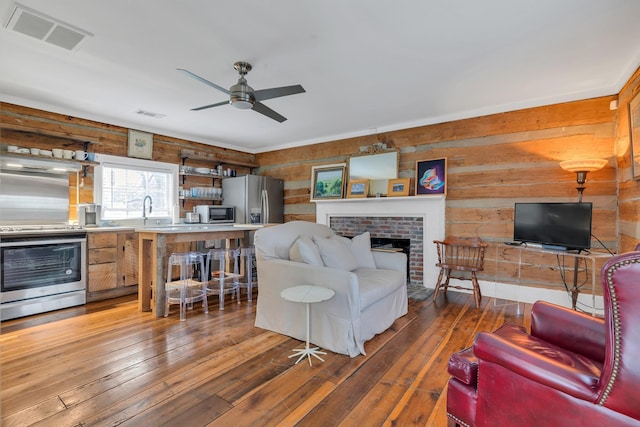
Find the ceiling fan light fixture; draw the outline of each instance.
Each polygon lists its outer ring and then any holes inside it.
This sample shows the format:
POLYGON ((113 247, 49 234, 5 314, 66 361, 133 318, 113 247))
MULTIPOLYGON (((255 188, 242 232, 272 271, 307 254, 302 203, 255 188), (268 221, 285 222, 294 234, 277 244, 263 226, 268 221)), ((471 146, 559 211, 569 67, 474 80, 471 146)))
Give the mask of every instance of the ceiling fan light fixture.
POLYGON ((236 97, 232 95, 231 97, 231 101, 230 102, 232 106, 238 109, 244 110, 253 108, 253 104, 254 104, 250 98, 247 99, 242 97, 236 97))
POLYGON ((253 89, 247 85, 245 79, 241 78, 237 84, 231 87, 230 103, 233 107, 244 110, 252 108, 255 102, 255 100, 252 96, 253 89))

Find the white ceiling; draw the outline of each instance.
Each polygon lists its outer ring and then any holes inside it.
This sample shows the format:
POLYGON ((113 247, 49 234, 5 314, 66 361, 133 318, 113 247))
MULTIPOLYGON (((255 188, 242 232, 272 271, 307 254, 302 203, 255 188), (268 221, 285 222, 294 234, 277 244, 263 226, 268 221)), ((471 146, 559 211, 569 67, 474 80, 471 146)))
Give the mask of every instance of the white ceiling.
MULTIPOLYGON (((131 128, 252 152, 259 152, 487 114, 617 93, 640 64, 640 0, 349 0, 255 0, 235 1, 205 0, 21 0, 20 4, 94 34, 77 52, 69 51, 0 27, 0 100, 131 128), (228 89, 238 78, 232 64, 241 59, 254 65, 246 80, 255 90, 301 83, 307 92, 263 102, 289 119, 282 124, 253 111, 236 109, 229 105, 196 112, 189 109, 226 100, 228 96, 175 70, 182 67, 228 89), (152 118, 135 113, 140 110, 163 114, 164 118, 152 118)), ((0 0, 0 18, 4 24, 13 10, 14 1, 0 0)))

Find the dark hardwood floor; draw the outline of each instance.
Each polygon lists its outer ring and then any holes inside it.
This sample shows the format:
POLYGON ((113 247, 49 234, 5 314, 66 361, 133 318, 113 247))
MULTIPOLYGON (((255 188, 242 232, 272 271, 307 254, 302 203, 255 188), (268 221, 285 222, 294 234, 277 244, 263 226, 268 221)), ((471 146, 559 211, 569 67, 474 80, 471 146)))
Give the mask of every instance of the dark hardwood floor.
POLYGON ((255 303, 227 304, 222 312, 211 302, 208 316, 198 307, 188 313, 187 322, 180 322, 174 306, 169 318, 155 319, 148 313, 138 313, 135 297, 124 297, 2 323, 0 337, 1 426, 93 426, 112 425, 135 426, 358 426, 446 426, 446 364, 450 354, 470 344, 477 331, 495 329, 506 321, 528 324, 530 305, 519 305, 524 314, 517 314, 517 305, 485 297, 480 310, 474 308, 472 295, 449 292, 447 299, 440 297, 439 302, 410 300, 408 314, 395 322, 391 328, 365 344, 367 355, 353 358, 328 352, 324 362, 295 364, 288 356, 299 341, 254 327, 255 303))

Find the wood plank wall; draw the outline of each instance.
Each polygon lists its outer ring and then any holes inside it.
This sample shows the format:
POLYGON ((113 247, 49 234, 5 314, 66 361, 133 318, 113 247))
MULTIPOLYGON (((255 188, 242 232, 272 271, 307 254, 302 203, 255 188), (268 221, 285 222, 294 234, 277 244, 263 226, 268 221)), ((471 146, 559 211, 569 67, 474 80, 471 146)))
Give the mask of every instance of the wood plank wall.
MULTIPOLYGON (((618 235, 620 252, 632 251, 640 241, 640 181, 632 179, 629 113, 629 103, 635 97, 640 95, 640 67, 624 86, 619 95, 619 101, 616 142, 616 153, 619 173, 618 174, 619 214, 617 223, 618 227, 618 235)), ((635 152, 636 156, 640 154, 635 152)))
MULTIPOLYGON (((92 152, 126 157, 128 148, 128 129, 121 127, 6 103, 2 103, 0 110, 0 124, 1 140, 3 144, 14 144, 22 147, 48 149, 54 148, 83 149, 83 141, 90 142, 88 150, 92 152)), ((212 146, 156 134, 153 138, 153 160, 170 163, 182 164, 181 151, 190 149, 205 156, 212 155, 230 162, 236 161, 248 164, 255 163, 255 155, 249 153, 212 146)), ((70 175, 70 220, 77 220, 77 203, 93 203, 93 168, 89 167, 85 178, 81 172, 78 183, 75 175, 70 175)), ((212 178, 188 177, 190 185, 212 186, 212 178)), ((188 165, 196 167, 215 167, 218 163, 188 159, 188 165)), ((191 210, 194 204, 206 204, 206 201, 188 201, 182 210, 191 210)), ((249 167, 233 166, 240 173, 250 173, 249 167)))
MULTIPOLYGON (((345 162, 350 155, 357 154, 362 146, 383 142, 400 150, 400 177, 410 177, 414 186, 415 161, 444 157, 448 158, 448 192, 446 204, 446 234, 461 236, 478 236, 490 243, 484 279, 508 282, 518 275, 515 254, 500 242, 512 239, 514 202, 535 201, 577 201, 575 175, 564 171, 558 165, 558 161, 580 157, 608 158, 609 163, 603 170, 588 174, 584 200, 594 202, 594 219, 593 234, 613 252, 631 250, 640 239, 640 182, 631 178, 629 142, 628 103, 640 90, 640 68, 617 95, 522 110, 293 148, 262 153, 255 155, 160 135, 154 135, 153 160, 179 163, 179 153, 184 148, 246 162, 258 162, 256 173, 285 179, 285 220, 315 220, 315 206, 309 199, 312 166, 345 162), (619 101, 619 109, 610 109, 610 103, 619 101)), ((124 156, 127 151, 127 128, 120 127, 4 103, 0 111, 0 123, 3 143, 42 148, 74 145, 68 139, 92 141, 91 152, 124 156)), ((555 258, 534 256, 523 271, 523 285, 558 289, 558 263, 555 258)), ((91 202, 93 195, 93 172, 90 167, 79 194, 80 203, 91 202)), ((75 219, 77 181, 72 177, 70 195, 71 219, 75 219)), ((601 243, 593 239, 593 248, 601 248, 601 243)), ((207 166, 191 161, 193 166, 207 166)), ((238 168, 240 174, 249 170, 238 168)))
MULTIPOLYGON (((415 161, 444 157, 448 158, 448 193, 446 199, 446 234, 458 236, 477 236, 491 244, 486 257, 484 279, 511 282, 517 275, 517 254, 501 242, 512 240, 514 202, 577 202, 576 175, 561 170, 558 161, 576 158, 605 158, 610 162, 603 170, 588 174, 584 199, 594 203, 593 235, 614 252, 618 249, 617 220, 617 164, 614 151, 618 111, 609 107, 616 96, 603 97, 432 125, 258 154, 259 173, 285 179, 286 221, 297 219, 315 221, 315 205, 309 201, 311 166, 346 162, 349 156, 359 153, 360 146, 381 142, 400 150, 400 177, 410 177, 415 186, 415 161)), ((559 289, 558 262, 555 256, 531 256, 521 274, 524 285, 559 289)), ((595 239, 592 246, 597 249, 602 245, 595 239)))

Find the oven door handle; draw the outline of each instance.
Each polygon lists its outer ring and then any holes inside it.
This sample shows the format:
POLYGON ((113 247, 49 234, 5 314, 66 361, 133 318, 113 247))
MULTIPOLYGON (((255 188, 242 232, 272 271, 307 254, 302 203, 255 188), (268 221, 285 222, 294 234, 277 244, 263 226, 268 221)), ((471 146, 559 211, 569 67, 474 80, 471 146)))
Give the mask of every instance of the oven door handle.
POLYGON ((86 242, 86 238, 75 238, 63 239, 56 238, 52 239, 19 240, 19 239, 9 241, 3 240, 5 241, 0 242, 0 247, 34 246, 38 245, 53 244, 79 243, 86 242))

